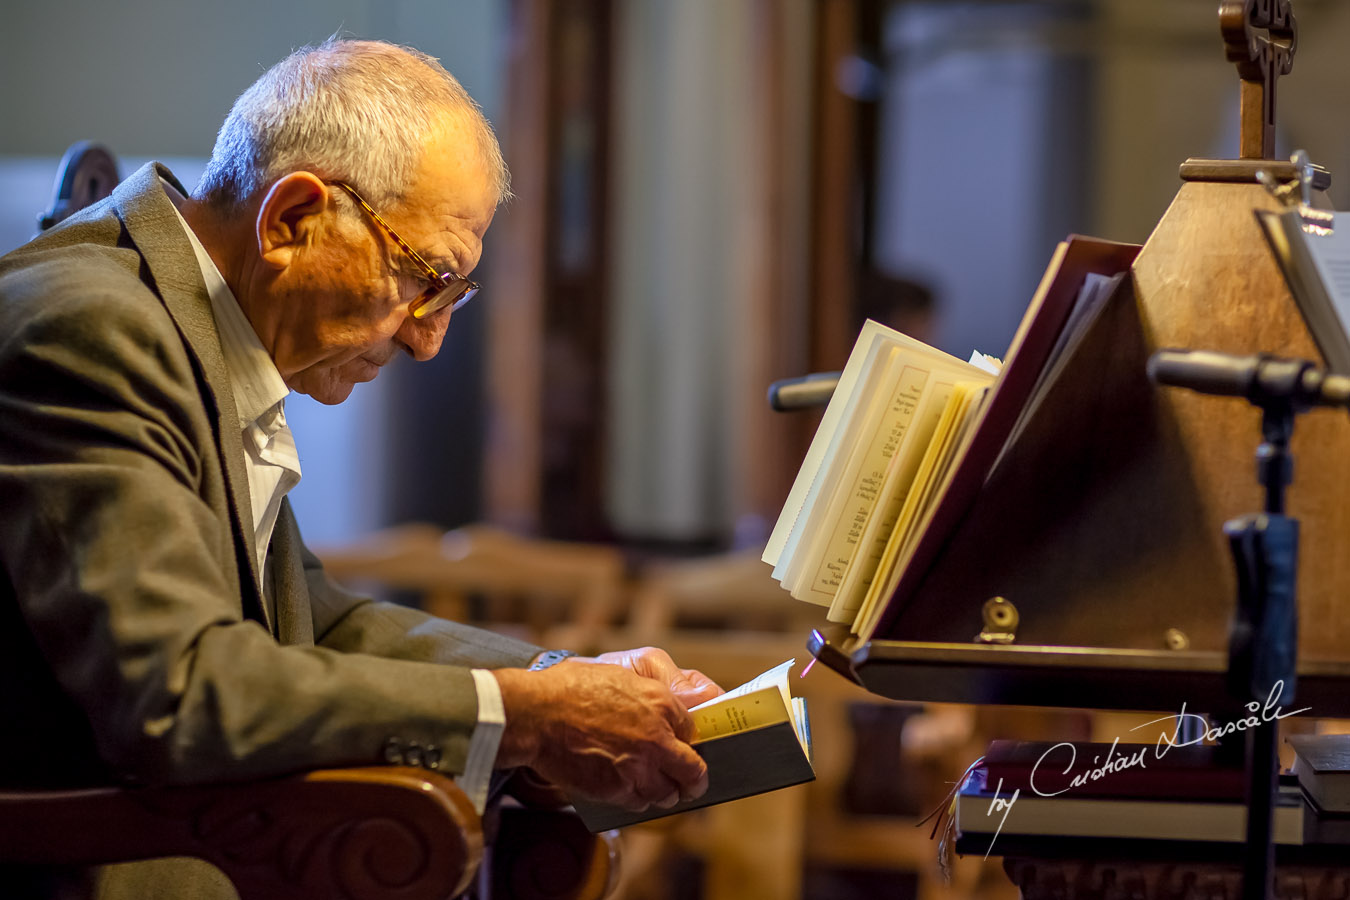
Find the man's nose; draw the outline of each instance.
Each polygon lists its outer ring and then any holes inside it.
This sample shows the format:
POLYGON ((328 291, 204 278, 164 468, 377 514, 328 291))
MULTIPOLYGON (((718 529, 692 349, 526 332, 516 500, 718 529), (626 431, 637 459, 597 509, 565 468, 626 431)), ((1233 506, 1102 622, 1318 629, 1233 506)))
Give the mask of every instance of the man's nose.
POLYGON ((451 310, 447 308, 423 319, 417 319, 410 315, 406 317, 395 336, 408 350, 417 362, 427 361, 435 357, 441 346, 450 321, 451 310))

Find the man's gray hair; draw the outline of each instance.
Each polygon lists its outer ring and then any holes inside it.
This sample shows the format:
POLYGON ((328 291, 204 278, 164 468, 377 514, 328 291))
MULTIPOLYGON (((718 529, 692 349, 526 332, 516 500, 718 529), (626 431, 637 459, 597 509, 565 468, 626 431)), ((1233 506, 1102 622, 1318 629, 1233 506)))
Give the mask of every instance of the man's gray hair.
POLYGON ((200 200, 226 208, 238 208, 288 173, 305 169, 327 180, 344 180, 358 187, 371 204, 382 205, 401 199, 416 174, 426 139, 458 118, 477 134, 477 150, 494 181, 499 204, 509 197, 509 175, 493 130, 477 103, 436 59, 412 48, 379 41, 333 38, 319 45, 300 48, 272 67, 237 99, 218 134, 214 150, 195 192, 200 200))

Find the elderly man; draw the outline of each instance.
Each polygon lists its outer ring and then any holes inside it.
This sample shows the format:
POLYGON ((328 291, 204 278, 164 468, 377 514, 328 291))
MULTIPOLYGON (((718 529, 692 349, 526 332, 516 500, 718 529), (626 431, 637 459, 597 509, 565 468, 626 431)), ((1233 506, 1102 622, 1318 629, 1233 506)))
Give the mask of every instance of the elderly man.
MULTIPOLYGON (((706 769, 690 745, 688 706, 720 692, 709 680, 650 648, 583 660, 347 594, 331 584, 303 545, 285 493, 300 479, 298 457, 282 411, 290 389, 336 404, 402 351, 421 361, 436 355, 455 306, 478 290, 469 279, 495 210, 508 191, 506 171, 489 125, 459 84, 431 57, 378 42, 333 41, 291 54, 240 96, 223 127, 201 183, 191 197, 163 166, 145 166, 101 203, 0 260, 0 667, 7 688, 0 696, 0 778, 26 785, 205 782, 277 775, 311 767, 413 762, 455 774, 480 805, 493 768, 528 766, 571 793, 637 807, 672 804, 706 788, 706 769)), ((162 864, 125 868, 104 886, 130 896, 172 896, 179 872, 162 864)))

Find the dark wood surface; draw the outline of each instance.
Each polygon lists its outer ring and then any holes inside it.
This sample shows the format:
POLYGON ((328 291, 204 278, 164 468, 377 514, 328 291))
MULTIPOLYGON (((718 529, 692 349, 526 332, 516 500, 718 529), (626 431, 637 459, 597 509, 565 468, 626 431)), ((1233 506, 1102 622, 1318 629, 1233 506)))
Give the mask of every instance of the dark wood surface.
MULTIPOLYGON (((1022 900, 1102 900, 1118 897, 1134 900, 1239 900, 1243 895, 1240 863, 1223 864, 1188 861, 1145 862, 1107 858, 1090 860, 1004 859, 1005 871, 1019 890, 1022 900)), ((1279 865, 1275 872, 1273 896, 1276 900, 1339 900, 1350 894, 1350 868, 1330 860, 1320 865, 1301 864, 1279 865)))

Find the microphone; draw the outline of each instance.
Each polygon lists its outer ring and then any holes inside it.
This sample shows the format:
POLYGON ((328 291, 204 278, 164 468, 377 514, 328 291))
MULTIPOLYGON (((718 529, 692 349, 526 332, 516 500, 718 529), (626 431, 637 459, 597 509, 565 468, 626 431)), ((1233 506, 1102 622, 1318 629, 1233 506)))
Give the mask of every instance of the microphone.
POLYGON ((1147 369, 1149 377, 1158 384, 1188 388, 1201 393, 1245 398, 1256 405, 1265 406, 1287 402, 1299 408, 1318 406, 1350 407, 1350 377, 1326 373, 1310 361, 1282 358, 1261 354, 1240 356, 1210 351, 1164 349, 1155 352, 1148 361, 1147 369))

